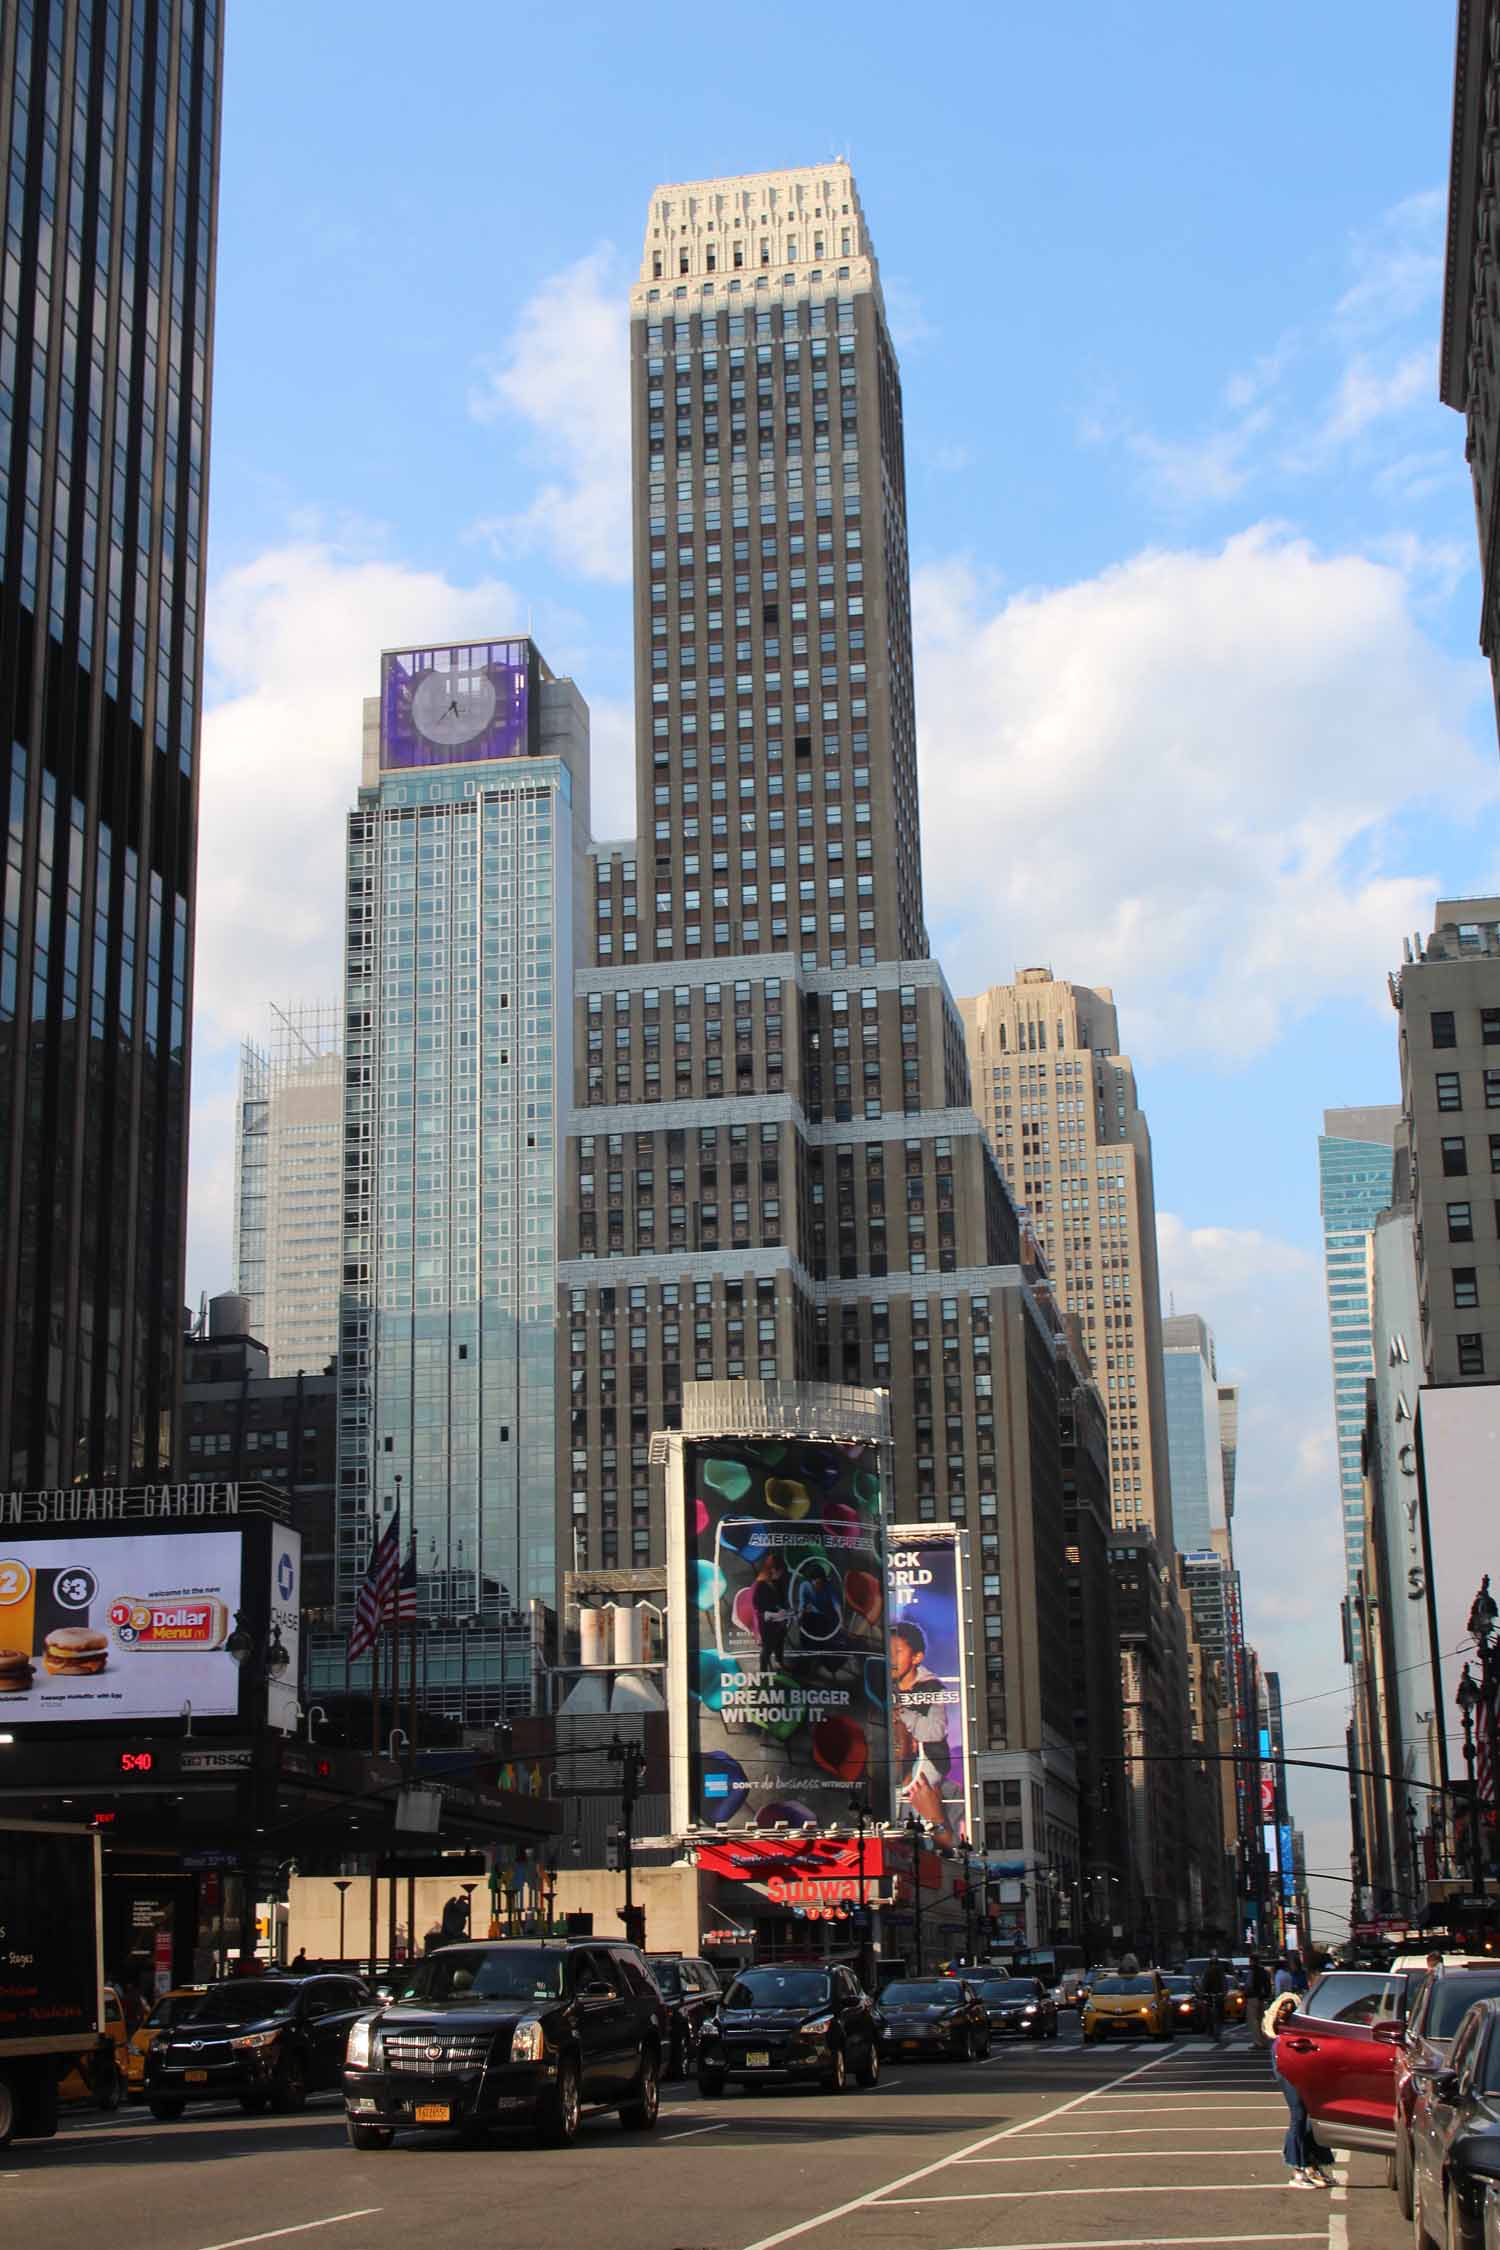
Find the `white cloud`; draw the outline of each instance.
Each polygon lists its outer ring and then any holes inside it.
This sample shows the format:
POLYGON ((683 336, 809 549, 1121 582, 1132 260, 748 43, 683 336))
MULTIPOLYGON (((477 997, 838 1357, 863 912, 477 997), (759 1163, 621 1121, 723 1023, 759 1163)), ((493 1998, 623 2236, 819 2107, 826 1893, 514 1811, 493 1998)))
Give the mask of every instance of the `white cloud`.
POLYGON ((1336 320, 1348 330, 1368 333, 1384 330, 1415 317, 1436 303, 1441 288, 1443 230, 1447 196, 1440 187, 1412 194, 1387 210, 1373 228, 1353 236, 1349 260, 1356 276, 1335 306, 1336 320))
POLYGON ((1500 774, 1464 741, 1463 724, 1483 685, 1478 669, 1448 661, 1419 632, 1402 573, 1360 555, 1325 555, 1264 525, 1213 551, 1147 551, 1089 581, 991 604, 964 564, 920 570, 914 582, 925 853, 931 871, 928 909, 955 989, 972 990, 1030 959, 1129 991, 1129 1043, 1139 1053, 1245 1056, 1270 1045, 1287 1019, 1337 994, 1377 1005, 1398 932, 1421 922, 1439 882, 1436 873, 1387 865, 1397 813, 1418 797, 1464 813, 1500 796, 1500 774))
POLYGON ((1269 424, 1269 411, 1258 407, 1230 426, 1195 439, 1169 441, 1142 430, 1128 434, 1128 447, 1147 474, 1147 480, 1158 499, 1171 507, 1193 509, 1234 499, 1248 481, 1252 448, 1269 424))
POLYGON ((891 339, 899 350, 908 350, 931 339, 937 332, 926 316, 922 299, 914 286, 897 276, 887 275, 882 278, 881 288, 891 339))
POLYGON ((522 508, 485 517, 473 528, 502 560, 538 551, 585 578, 625 583, 630 576, 629 395, 626 304, 612 249, 605 245, 544 281, 523 307, 504 356, 486 365, 470 399, 470 412, 482 423, 513 417, 531 428, 540 465, 559 472, 522 508))
POLYGON ((1380 368, 1363 355, 1351 361, 1344 369, 1317 441, 1333 447, 1363 436, 1373 423, 1400 412, 1422 398, 1436 398, 1436 369, 1432 350, 1421 350, 1407 354, 1393 364, 1380 368))

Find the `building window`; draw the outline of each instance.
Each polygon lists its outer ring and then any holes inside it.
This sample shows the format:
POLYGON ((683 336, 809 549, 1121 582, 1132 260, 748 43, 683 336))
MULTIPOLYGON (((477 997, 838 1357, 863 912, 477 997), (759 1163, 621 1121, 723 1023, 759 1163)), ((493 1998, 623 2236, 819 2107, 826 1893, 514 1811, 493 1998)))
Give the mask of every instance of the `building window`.
POLYGON ((1452 1272, 1453 1302, 1456 1308, 1477 1308, 1479 1302, 1477 1276, 1477 1269, 1455 1267, 1452 1272))
POLYGON ((1454 1072, 1437 1072, 1435 1076, 1437 1109, 1443 1112, 1456 1112, 1462 1108, 1460 1073, 1454 1072))
POLYGON ((1431 1011, 1431 1043, 1434 1048, 1453 1048, 1457 1045, 1455 1015, 1452 1010, 1431 1011))
POLYGON ((1474 1241, 1474 1236, 1471 1205, 1467 1202, 1456 1202, 1447 1204, 1448 1240, 1454 1243, 1465 1243, 1474 1241))
MULTIPOLYGON (((1465 1176, 1468 1172, 1466 1142, 1462 1136, 1444 1136, 1440 1142, 1443 1175, 1448 1177, 1465 1176)), ((1500 1150, 1500 1136, 1491 1136, 1491 1170, 1500 1170, 1497 1154, 1500 1150)))
POLYGON ((1481 1033, 1483 1044, 1500 1044, 1500 1008, 1480 1008, 1481 1033))
POLYGON ((1500 1108, 1500 1069, 1487 1069, 1483 1072, 1485 1103, 1486 1108, 1500 1108))
POLYGON ((1475 1333, 1460 1333, 1457 1337, 1458 1371, 1461 1376, 1482 1376, 1485 1371, 1483 1340, 1482 1335, 1475 1333))

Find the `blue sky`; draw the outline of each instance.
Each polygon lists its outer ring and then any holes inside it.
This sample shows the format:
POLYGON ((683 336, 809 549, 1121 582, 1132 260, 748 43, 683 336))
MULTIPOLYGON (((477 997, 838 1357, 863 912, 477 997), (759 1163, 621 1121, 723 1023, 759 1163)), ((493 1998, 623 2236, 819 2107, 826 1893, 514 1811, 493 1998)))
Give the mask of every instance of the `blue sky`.
MULTIPOLYGON (((654 183, 852 155, 904 368, 929 926, 956 991, 1035 962, 1115 990, 1155 1137, 1165 1285, 1217 1324, 1221 1368, 1245 1382, 1239 1537, 1252 1627, 1298 1703, 1294 1738, 1314 1747, 1340 1739, 1337 1490, 1318 1256, 1315 1144, 1323 1106, 1394 1098, 1396 1044, 1383 976, 1438 894, 1493 887, 1499 765, 1486 675, 1474 650, 1479 585, 1461 423, 1436 403, 1435 363, 1452 62, 1449 10, 1272 0, 1252 11, 1143 0, 1063 12, 1013 0, 950 6, 925 21, 875 0, 851 27, 767 0, 751 18, 707 26, 701 12, 385 0, 241 0, 229 10, 220 227, 194 1130, 193 1291, 227 1280, 233 1056, 267 1004, 337 991, 342 817, 355 784, 360 709, 383 641, 526 624, 594 706, 600 833, 631 822, 623 305, 654 183)), ((1346 1865, 1337 1783, 1296 1788, 1317 1864, 1346 1865)))

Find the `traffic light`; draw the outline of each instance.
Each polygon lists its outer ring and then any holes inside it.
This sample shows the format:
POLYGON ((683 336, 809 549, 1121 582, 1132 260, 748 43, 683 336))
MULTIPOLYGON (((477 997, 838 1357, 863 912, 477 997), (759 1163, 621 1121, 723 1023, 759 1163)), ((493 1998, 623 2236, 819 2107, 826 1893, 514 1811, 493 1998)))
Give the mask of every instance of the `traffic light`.
POLYGON ((621 1828, 611 1828, 607 1834, 607 1867, 613 1872, 623 1872, 626 1866, 627 1846, 625 1831, 621 1828))
POLYGON ((624 1926, 625 1942, 644 1950, 646 1942, 646 1920, 644 1907, 637 1905, 620 1909, 620 1918, 624 1926))

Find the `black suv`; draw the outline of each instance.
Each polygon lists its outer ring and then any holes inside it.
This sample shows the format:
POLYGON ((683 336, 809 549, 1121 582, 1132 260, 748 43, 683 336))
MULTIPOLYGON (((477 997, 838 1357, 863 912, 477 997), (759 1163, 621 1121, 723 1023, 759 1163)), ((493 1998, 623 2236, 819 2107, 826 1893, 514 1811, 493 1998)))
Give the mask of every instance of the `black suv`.
POLYGON ((768 1965, 742 1970, 725 1995, 718 2011, 703 2024, 699 2046, 698 2084, 707 2098, 720 2094, 727 2083, 815 2081, 831 2092, 842 2092, 852 2072, 863 2086, 875 2086, 880 2072, 880 2019, 871 2000, 849 1968, 841 1965, 768 1965))
POLYGON ((354 2026, 342 2075, 349 2139, 357 2149, 388 2149, 397 2129, 455 2127, 473 2138, 500 2122, 530 2122, 545 2143, 571 2145, 584 2109, 617 2110, 627 2129, 650 2130, 657 2124, 660 2074, 668 2028, 666 2011, 643 1955, 629 1945, 595 1940, 474 1942, 439 1948, 402 1977, 390 2002, 354 2026))
POLYGON ((716 2010, 722 1998, 722 1987, 716 1970, 706 1961, 698 1957, 652 1953, 646 1957, 669 2014, 669 2039, 664 2054, 664 2076, 675 2078, 693 2073, 703 2024, 716 2010))
POLYGON ((373 2004, 369 1990, 359 1979, 344 1975, 249 1976, 213 1983, 183 2005, 166 2031, 152 2043, 145 2058, 144 2091, 152 2116, 166 2121, 180 2118, 191 2101, 237 2098, 246 2112, 299 2110, 310 2092, 338 2087, 349 2028, 373 2004))

